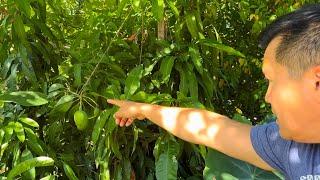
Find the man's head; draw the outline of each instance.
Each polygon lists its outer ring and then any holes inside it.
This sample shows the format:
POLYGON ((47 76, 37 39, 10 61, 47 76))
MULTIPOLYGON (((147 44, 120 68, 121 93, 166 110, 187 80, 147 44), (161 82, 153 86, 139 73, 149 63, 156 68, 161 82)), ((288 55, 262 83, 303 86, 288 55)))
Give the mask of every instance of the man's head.
POLYGON ((277 117, 281 136, 287 139, 291 139, 302 142, 320 142, 320 134, 318 133, 320 129, 320 4, 306 6, 294 12, 279 18, 268 27, 262 34, 260 44, 261 48, 266 48, 264 56, 263 71, 266 77, 269 81, 269 86, 265 97, 267 102, 271 104, 273 111, 277 117))

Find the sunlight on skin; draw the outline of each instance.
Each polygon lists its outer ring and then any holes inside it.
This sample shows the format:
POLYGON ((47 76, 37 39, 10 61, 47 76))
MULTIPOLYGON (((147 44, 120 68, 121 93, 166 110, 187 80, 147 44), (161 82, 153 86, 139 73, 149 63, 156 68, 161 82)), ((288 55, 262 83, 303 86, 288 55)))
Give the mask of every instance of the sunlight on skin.
POLYGON ((166 130, 170 131, 173 131, 174 130, 176 126, 176 122, 177 122, 176 120, 179 114, 180 113, 178 109, 174 109, 165 108, 163 109, 160 110, 161 117, 162 115, 163 125, 167 128, 169 128, 166 130))
POLYGON ((188 114, 188 121, 186 125, 186 129, 193 134, 199 134, 199 132, 205 128, 205 123, 203 119, 203 115, 202 117, 201 113, 197 112, 192 112, 188 114))
POLYGON ((208 126, 207 133, 207 134, 210 139, 214 139, 217 134, 219 129, 220 129, 218 125, 214 124, 212 125, 209 127, 208 126))
POLYGON ((205 113, 198 111, 190 111, 190 109, 186 109, 182 110, 178 108, 163 108, 163 106, 160 110, 161 118, 161 123, 164 128, 176 135, 178 135, 183 132, 177 131, 177 126, 181 127, 185 127, 183 131, 191 136, 185 138, 185 140, 193 141, 198 144, 203 144, 209 140, 210 141, 214 139, 218 132, 219 128, 219 124, 213 124, 214 121, 212 122, 206 120, 208 117, 213 118, 220 118, 220 116, 215 115, 210 113, 210 114, 205 113), (208 116, 207 118, 204 116, 208 116))

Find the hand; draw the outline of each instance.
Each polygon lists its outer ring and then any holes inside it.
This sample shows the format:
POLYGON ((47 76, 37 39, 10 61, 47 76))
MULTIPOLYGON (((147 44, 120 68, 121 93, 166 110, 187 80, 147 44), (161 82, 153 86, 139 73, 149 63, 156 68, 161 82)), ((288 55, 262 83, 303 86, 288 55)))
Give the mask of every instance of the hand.
POLYGON ((144 103, 138 103, 130 101, 119 100, 113 99, 108 99, 107 102, 111 104, 115 105, 119 107, 119 109, 114 115, 115 120, 117 125, 123 127, 124 125, 127 126, 131 125, 134 120, 136 119, 141 120, 145 119, 145 117, 141 112, 141 108, 143 104, 144 103))

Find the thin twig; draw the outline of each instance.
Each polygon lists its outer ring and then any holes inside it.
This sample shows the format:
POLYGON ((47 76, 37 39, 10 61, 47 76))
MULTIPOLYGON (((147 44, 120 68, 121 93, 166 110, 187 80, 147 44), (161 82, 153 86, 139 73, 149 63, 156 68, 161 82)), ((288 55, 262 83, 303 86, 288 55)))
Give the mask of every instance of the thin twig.
POLYGON ((140 57, 139 57, 140 59, 139 62, 140 60, 139 64, 141 64, 142 60, 143 45, 144 41, 144 12, 146 11, 143 11, 141 17, 142 24, 141 25, 141 42, 140 53, 140 57))
POLYGON ((93 75, 96 71, 98 68, 98 67, 102 61, 103 57, 108 54, 108 52, 113 42, 118 35, 120 31, 123 27, 128 18, 131 13, 132 9, 131 8, 129 12, 128 13, 128 14, 120 26, 115 35, 111 40, 106 50, 101 57, 94 69, 85 83, 82 87, 80 91, 80 94, 81 98, 84 90, 84 89, 88 84, 93 75))

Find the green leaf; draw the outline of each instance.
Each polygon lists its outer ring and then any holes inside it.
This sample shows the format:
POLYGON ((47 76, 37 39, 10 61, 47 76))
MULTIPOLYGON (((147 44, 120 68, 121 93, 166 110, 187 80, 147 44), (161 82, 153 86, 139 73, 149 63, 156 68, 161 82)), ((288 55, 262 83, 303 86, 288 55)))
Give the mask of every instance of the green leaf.
POLYGON ((199 35, 198 32, 199 34, 199 29, 198 29, 195 15, 192 13, 188 13, 185 18, 187 26, 188 29, 190 33, 193 38, 198 39, 199 35))
POLYGON ((51 93, 60 89, 63 89, 65 87, 61 84, 57 83, 53 84, 52 84, 49 88, 48 92, 51 93))
POLYGON ((15 0, 15 3, 18 4, 19 10, 20 8, 27 17, 31 17, 31 7, 29 3, 29 0, 15 0))
POLYGON ((44 153, 44 151, 42 147, 39 143, 39 139, 35 133, 29 128, 25 128, 26 136, 27 134, 27 140, 26 138, 27 145, 31 151, 32 151, 36 154, 39 155, 43 155, 44 153))
POLYGON ((140 91, 138 92, 132 96, 131 96, 130 100, 132 101, 143 102, 148 103, 152 103, 156 98, 157 100, 157 96, 159 95, 155 94, 149 94, 143 91, 140 91))
POLYGON ((73 66, 74 74, 74 84, 77 88, 78 87, 81 85, 81 64, 76 64, 73 66))
POLYGON ((20 150, 19 143, 15 143, 15 144, 12 151, 13 156, 12 163, 12 167, 16 166, 16 164, 18 164, 20 160, 20 155, 21 151, 20 150))
POLYGON ((126 78, 126 75, 124 71, 119 65, 113 63, 109 63, 107 64, 108 66, 108 71, 111 71, 112 72, 116 75, 124 78, 125 76, 126 78))
POLYGON ((168 0, 168 4, 170 8, 175 15, 177 19, 178 19, 180 15, 178 14, 180 14, 178 9, 175 5, 175 2, 177 1, 168 0))
POLYGON ((133 154, 136 148, 136 144, 138 139, 139 131, 139 129, 135 126, 134 125, 133 132, 134 139, 133 142, 133 147, 131 155, 133 154))
POLYGON ((48 37, 52 40, 56 40, 56 38, 51 30, 45 22, 38 19, 33 19, 33 21, 32 21, 34 25, 36 25, 40 30, 41 28, 42 33, 47 37, 48 37))
POLYGON ((226 52, 231 55, 235 55, 241 57, 245 57, 245 55, 244 55, 240 52, 229 46, 225 45, 220 42, 210 39, 203 39, 199 40, 199 43, 210 47, 214 47, 215 48, 226 52))
POLYGON ((35 167, 51 166, 54 164, 54 160, 48 157, 42 156, 34 158, 30 159, 29 159, 20 163, 11 169, 11 171, 9 171, 7 178, 10 180, 24 172, 35 167))
POLYGON ((63 168, 65 173, 69 180, 78 180, 78 179, 70 165, 66 164, 68 163, 63 162, 63 168))
POLYGON ((13 133, 15 126, 15 122, 12 121, 11 120, 5 128, 5 139, 4 140, 5 142, 10 140, 12 135, 13 135, 13 133))
POLYGON ((109 169, 108 164, 104 161, 100 167, 100 170, 99 179, 104 180, 110 180, 110 173, 109 169))
POLYGON ((111 138, 110 139, 111 147, 112 151, 118 159, 122 160, 122 158, 123 158, 119 148, 119 143, 116 135, 114 134, 116 133, 113 133, 111 138))
POLYGON ((18 37, 20 41, 25 42, 27 42, 26 34, 25 31, 24 24, 20 15, 16 15, 15 17, 15 21, 13 23, 13 28, 18 37))
POLYGON ((198 100, 198 83, 195 73, 193 71, 189 71, 187 72, 188 76, 187 77, 188 81, 188 85, 190 93, 190 97, 191 96, 193 100, 198 100))
POLYGON ((122 163, 123 169, 122 169, 123 171, 123 180, 130 180, 131 174, 131 169, 132 169, 130 161, 128 158, 124 158, 123 162, 122 160, 123 165, 122 163))
POLYGON ((93 128, 91 139, 94 145, 95 144, 96 144, 98 140, 102 130, 104 128, 105 124, 111 113, 112 109, 108 109, 110 110, 104 110, 97 119, 93 128))
POLYGON ((115 120, 113 116, 113 115, 116 111, 117 110, 116 108, 112 108, 112 110, 110 114, 109 118, 105 126, 106 132, 107 134, 111 134, 117 126, 116 122, 115 124, 115 120))
POLYGON ((142 66, 138 66, 133 69, 132 69, 128 75, 128 76, 125 81, 125 88, 124 90, 125 96, 127 99, 137 91, 140 86, 140 81, 142 77, 143 71, 143 70, 142 66))
POLYGON ((143 0, 132 0, 133 7, 135 10, 136 11, 140 11, 141 9, 141 1, 143 0))
POLYGON ((201 75, 203 74, 202 59, 198 49, 191 47, 189 47, 189 53, 191 57, 191 59, 194 65, 197 70, 201 75))
POLYGON ((164 0, 152 0, 152 11, 153 15, 157 21, 159 21, 163 19, 164 15, 164 0))
POLYGON ((14 91, 16 90, 17 82, 17 78, 18 68, 19 64, 14 64, 11 66, 10 73, 10 74, 8 78, 7 79, 7 85, 9 90, 14 91))
POLYGON ((52 116, 61 116, 65 114, 70 108, 72 106, 73 100, 76 97, 72 95, 66 95, 62 97, 61 97, 49 114, 52 116))
POLYGON ((187 76, 187 70, 182 68, 182 65, 180 64, 176 65, 175 68, 179 71, 180 77, 179 89, 180 93, 184 94, 184 96, 187 96, 189 91, 188 81, 187 76))
POLYGON ((172 69, 174 64, 174 60, 175 58, 171 56, 167 56, 169 57, 165 57, 161 62, 160 69, 160 71, 162 75, 162 81, 165 83, 167 83, 169 80, 172 69))
POLYGON ((118 7, 117 12, 118 10, 117 14, 120 15, 121 15, 121 11, 122 12, 124 8, 127 4, 129 1, 130 0, 122 0, 122 2, 121 0, 119 4, 118 2, 118 7))
POLYGON ((1 72, 1 74, 3 78, 7 78, 8 74, 9 75, 8 73, 11 67, 12 63, 15 59, 14 57, 9 56, 5 61, 3 64, 1 72))
POLYGON ((100 163, 104 162, 102 158, 102 154, 104 149, 108 148, 109 150, 109 147, 105 147, 106 143, 105 144, 106 140, 106 139, 111 138, 110 136, 102 135, 100 139, 99 140, 98 144, 95 149, 94 154, 95 154, 95 158, 96 168, 98 168, 100 163))
POLYGON ((24 123, 33 127, 34 127, 38 128, 39 126, 39 124, 34 120, 30 118, 26 117, 23 117, 19 118, 20 121, 24 123))
POLYGON ((15 122, 15 126, 14 130, 18 138, 21 142, 24 142, 25 140, 25 136, 24 129, 22 124, 18 122, 15 122))
POLYGON ((242 161, 232 158, 217 151, 210 149, 205 160, 206 164, 206 166, 203 173, 206 180, 212 180, 213 176, 217 179, 225 180, 236 179, 261 180, 267 179, 270 180, 275 180, 280 178, 271 172, 265 171, 261 169, 242 161))
POLYGON ((114 179, 117 180, 123 180, 122 170, 122 166, 121 168, 120 164, 118 164, 115 166, 115 170, 114 179))
POLYGON ((39 180, 55 180, 55 176, 53 175, 48 175, 44 177, 39 180))
MULTIPOLYGON (((163 148, 159 148, 164 150, 164 152, 160 154, 159 158, 156 162, 155 164, 156 166, 156 178, 159 180, 175 180, 177 179, 177 175, 178 165, 177 156, 179 152, 179 144, 175 141, 171 139, 166 141, 163 148)), ((165 142, 160 142, 163 143, 165 142)))
MULTIPOLYGON (((22 177, 23 179, 34 180, 36 176, 36 169, 34 168, 32 168, 26 171, 27 172, 22 173, 22 177)), ((29 159, 32 159, 33 157, 32 153, 31 152, 31 151, 26 148, 22 153, 21 156, 21 162, 23 162, 29 159)))
POLYGON ((23 106, 38 106, 43 105, 48 103, 48 101, 42 93, 30 91, 17 91, 15 92, 11 92, 0 95, 0 100, 6 102, 14 102, 23 106))
POLYGON ((108 86, 103 93, 103 96, 107 99, 115 99, 119 97, 120 95, 120 91, 115 84, 112 84, 108 86))
POLYGON ((210 77, 210 73, 205 69, 203 74, 202 75, 202 81, 199 81, 199 84, 202 85, 202 86, 206 93, 207 98, 209 98, 209 99, 213 97, 213 93, 216 91, 214 82, 212 78, 210 77))
POLYGON ((1 145, 5 135, 5 131, 2 129, 0 129, 0 147, 1 145))
MULTIPOLYGON (((34 85, 36 84, 37 80, 35 72, 31 63, 31 62, 28 57, 27 50, 24 46, 20 45, 19 48, 20 57, 22 61, 22 63, 21 65, 23 74, 28 77, 28 78, 33 84, 34 85)), ((26 46, 29 46, 29 42, 28 45, 26 46)))

